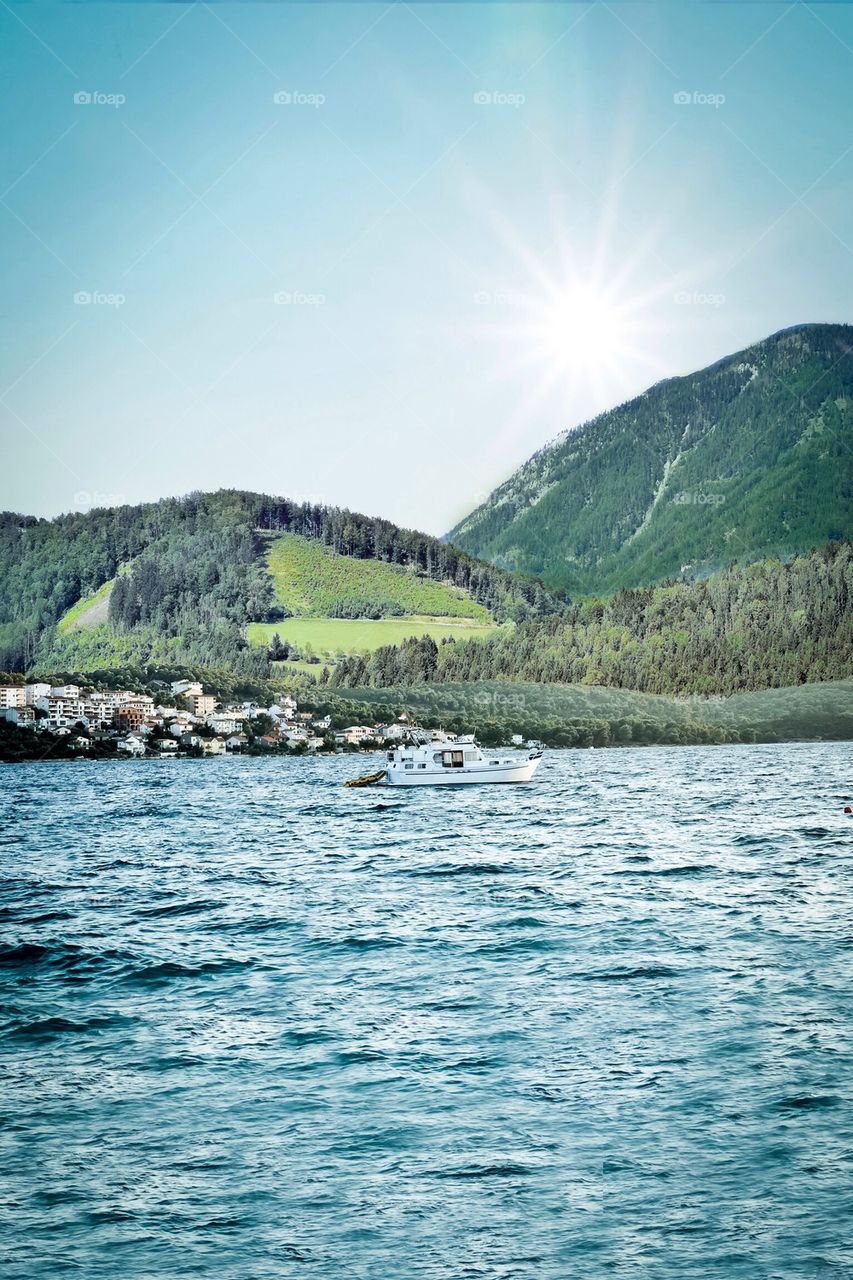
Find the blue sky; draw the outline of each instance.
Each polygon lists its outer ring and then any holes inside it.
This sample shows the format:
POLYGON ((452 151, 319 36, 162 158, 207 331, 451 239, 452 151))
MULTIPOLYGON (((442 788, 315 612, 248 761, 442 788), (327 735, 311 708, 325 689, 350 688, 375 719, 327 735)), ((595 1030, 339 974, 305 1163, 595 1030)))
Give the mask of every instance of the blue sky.
POLYGON ((853 8, 845 4, 643 4, 642 3, 0 5, 5 117, 0 153, 3 298, 0 420, 4 439, 0 507, 39 514, 234 485, 345 505, 440 534, 522 461, 558 433, 671 374, 690 371, 791 323, 853 320, 853 8))

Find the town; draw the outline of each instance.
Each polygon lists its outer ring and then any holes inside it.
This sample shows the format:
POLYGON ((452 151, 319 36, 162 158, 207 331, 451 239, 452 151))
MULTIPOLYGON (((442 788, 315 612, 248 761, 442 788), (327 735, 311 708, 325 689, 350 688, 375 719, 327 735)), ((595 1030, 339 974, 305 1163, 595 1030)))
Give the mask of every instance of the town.
POLYGON ((75 684, 52 685, 44 682, 0 686, 0 720, 52 739, 64 739, 63 745, 73 753, 120 754, 127 757, 214 756, 229 753, 283 751, 299 753, 373 748, 401 739, 413 728, 404 714, 391 724, 354 725, 334 730, 331 715, 319 716, 310 711, 299 711, 296 699, 286 694, 267 707, 249 701, 238 704, 220 703, 200 682, 184 679, 165 683, 156 696, 124 689, 98 690, 75 684))

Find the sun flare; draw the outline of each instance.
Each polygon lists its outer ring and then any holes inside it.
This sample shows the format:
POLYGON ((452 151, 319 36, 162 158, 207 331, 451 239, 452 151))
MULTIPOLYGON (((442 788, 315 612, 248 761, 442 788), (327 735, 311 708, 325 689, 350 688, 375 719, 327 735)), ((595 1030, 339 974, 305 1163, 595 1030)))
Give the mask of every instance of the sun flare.
POLYGON ((630 341, 627 308, 591 281, 579 280, 538 305, 531 319, 532 334, 548 363, 554 362, 568 373, 584 374, 591 379, 601 378, 613 365, 614 361, 630 341))

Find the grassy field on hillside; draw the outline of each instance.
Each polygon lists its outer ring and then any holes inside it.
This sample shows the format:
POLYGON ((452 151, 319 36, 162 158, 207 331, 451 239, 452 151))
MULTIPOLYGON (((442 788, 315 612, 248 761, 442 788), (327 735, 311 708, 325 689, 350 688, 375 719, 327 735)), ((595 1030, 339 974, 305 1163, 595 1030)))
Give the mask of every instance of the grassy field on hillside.
POLYGON ((384 645, 398 644, 408 637, 430 635, 438 642, 445 636, 460 638, 485 636, 494 629, 493 624, 485 624, 462 618, 411 616, 374 620, 360 619, 356 620, 316 617, 289 618, 276 623, 252 623, 247 629, 247 637, 251 645, 267 646, 275 633, 303 652, 309 646, 319 655, 323 654, 372 652, 384 645))
POLYGON ((108 614, 109 598, 115 579, 111 579, 92 594, 81 599, 67 611, 58 624, 59 632, 65 632, 80 629, 87 630, 106 623, 108 614))
POLYGON ((272 541, 266 555, 277 601, 293 615, 341 616, 341 611, 355 602, 371 602, 380 607, 395 606, 410 615, 427 615, 437 617, 467 617, 485 623, 489 621, 489 613, 460 589, 416 575, 404 567, 341 555, 319 542, 288 533, 272 541))

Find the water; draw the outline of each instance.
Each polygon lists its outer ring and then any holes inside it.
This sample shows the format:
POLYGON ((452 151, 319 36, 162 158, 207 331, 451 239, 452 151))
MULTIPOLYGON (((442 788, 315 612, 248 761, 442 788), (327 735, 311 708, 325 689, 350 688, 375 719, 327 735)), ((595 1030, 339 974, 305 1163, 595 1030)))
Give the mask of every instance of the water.
POLYGON ((2 769, 2 1115, 0 1176, 5 1280, 206 1277, 229 1280, 568 1277, 658 1280, 849 1280, 853 1124, 850 1106, 853 819, 843 817, 846 746, 815 745, 550 752, 531 788, 344 792, 339 782, 372 766, 367 758, 44 764, 2 769))

